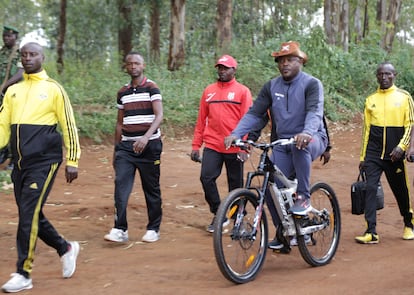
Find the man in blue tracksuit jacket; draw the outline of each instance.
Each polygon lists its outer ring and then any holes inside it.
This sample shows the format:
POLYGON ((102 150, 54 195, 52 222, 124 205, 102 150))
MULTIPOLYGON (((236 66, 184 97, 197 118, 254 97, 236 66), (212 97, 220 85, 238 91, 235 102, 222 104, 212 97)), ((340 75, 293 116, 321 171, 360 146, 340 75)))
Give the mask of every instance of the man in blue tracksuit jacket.
MULTIPOLYGON (((249 112, 243 117, 236 128, 225 140, 226 147, 230 147, 233 140, 240 138, 261 124, 262 117, 269 111, 272 123, 276 128, 276 132, 279 138, 295 138, 296 145, 278 146, 273 149, 271 159, 287 177, 295 174, 298 181, 296 202, 289 211, 297 215, 305 215, 312 210, 310 202, 310 174, 312 161, 321 156, 327 147, 328 139, 323 123, 324 103, 323 85, 318 79, 302 71, 302 66, 307 62, 307 55, 301 51, 297 42, 291 41, 282 43, 280 50, 272 53, 281 75, 267 82, 263 87, 249 112)), ((274 249, 281 249, 284 245, 275 238, 268 246, 274 249)), ((274 208, 271 203, 269 207, 275 227, 279 224, 274 208)))

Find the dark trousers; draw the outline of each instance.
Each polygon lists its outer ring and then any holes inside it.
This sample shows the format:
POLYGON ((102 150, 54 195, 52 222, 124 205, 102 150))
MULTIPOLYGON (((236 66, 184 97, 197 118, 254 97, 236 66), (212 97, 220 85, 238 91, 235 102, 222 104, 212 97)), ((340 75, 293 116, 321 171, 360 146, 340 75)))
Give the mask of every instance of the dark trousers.
MULTIPOLYGON (((301 150, 296 148, 295 145, 277 146, 273 148, 271 156, 271 161, 288 177, 294 176, 298 180, 297 193, 305 197, 310 198, 310 177, 312 165, 312 162, 323 154, 326 149, 327 143, 327 139, 316 134, 315 134, 306 148, 301 150)), ((274 224, 276 228, 280 223, 275 206, 271 200, 268 192, 266 196, 266 202, 274 224)), ((276 180, 278 187, 282 187, 281 181, 276 180)))
POLYGON ((136 171, 138 169, 147 207, 148 221, 146 229, 151 230, 159 231, 162 217, 162 203, 160 185, 160 158, 162 150, 162 140, 150 140, 142 153, 138 154, 133 151, 133 141, 127 141, 121 142, 116 146, 115 159, 115 174, 116 172, 114 197, 115 203, 115 228, 124 230, 128 230, 127 215, 127 208, 129 197, 133 187, 136 171))
POLYGON ((393 162, 390 160, 383 160, 376 158, 372 158, 366 157, 364 164, 364 168, 366 173, 367 182, 365 204, 365 216, 368 226, 366 232, 372 233, 376 233, 376 198, 378 183, 380 179, 382 172, 384 172, 388 183, 393 193, 398 205, 405 226, 413 228, 412 219, 412 211, 408 185, 408 177, 405 165, 405 161, 399 161, 393 162))
POLYGON ((200 179, 204 192, 206 200, 210 208, 210 213, 216 214, 217 211, 220 204, 220 197, 217 186, 216 180, 221 174, 223 164, 225 165, 227 174, 228 191, 238 188, 243 187, 243 162, 237 159, 237 153, 226 154, 224 153, 220 153, 214 150, 204 147, 201 168, 201 174, 200 179))
POLYGON ((44 215, 42 210, 51 189, 59 167, 61 163, 55 163, 51 165, 35 166, 37 167, 21 170, 15 167, 12 172, 12 178, 16 203, 18 207, 19 219, 17 234, 17 249, 18 253, 17 272, 28 278, 32 270, 37 238, 38 237, 49 246, 55 249, 60 257, 65 254, 68 248, 68 242, 60 236, 53 226, 44 215))

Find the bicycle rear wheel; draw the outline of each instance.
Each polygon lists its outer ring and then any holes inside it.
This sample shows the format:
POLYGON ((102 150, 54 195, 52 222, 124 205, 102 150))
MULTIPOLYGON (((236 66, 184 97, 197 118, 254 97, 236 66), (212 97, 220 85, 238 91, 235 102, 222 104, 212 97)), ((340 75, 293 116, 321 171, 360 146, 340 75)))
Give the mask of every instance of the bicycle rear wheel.
POLYGON ((320 266, 328 264, 335 255, 339 243, 341 228, 341 221, 339 204, 334 191, 328 184, 320 182, 315 184, 311 188, 311 203, 313 208, 319 211, 319 213, 310 213, 305 217, 295 219, 297 224, 298 231, 299 233, 300 228, 313 227, 320 227, 321 229, 310 234, 309 234, 313 243, 306 243, 305 236, 301 235, 297 236, 298 245, 301 255, 306 262, 312 266, 320 266))
POLYGON ((244 188, 240 188, 231 191, 227 198, 223 200, 217 212, 214 225, 213 242, 215 255, 218 266, 221 272, 228 280, 239 284, 248 282, 254 279, 260 270, 265 260, 266 255, 268 234, 267 229, 267 221, 263 207, 260 213, 258 228, 254 229, 254 220, 256 216, 256 209, 258 205, 257 196, 254 192, 244 188))

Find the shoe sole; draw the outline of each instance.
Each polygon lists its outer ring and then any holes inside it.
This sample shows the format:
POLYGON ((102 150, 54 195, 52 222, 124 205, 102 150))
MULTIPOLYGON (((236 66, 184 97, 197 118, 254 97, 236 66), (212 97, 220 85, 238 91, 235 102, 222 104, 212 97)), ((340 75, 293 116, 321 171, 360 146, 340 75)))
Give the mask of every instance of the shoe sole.
POLYGON ((104 240, 117 243, 123 243, 128 242, 128 238, 127 240, 118 240, 112 239, 112 238, 108 236, 104 236, 104 240))
POLYGON ((294 215, 298 215, 302 216, 306 215, 312 211, 313 209, 313 208, 311 205, 310 207, 303 211, 298 212, 294 212, 289 210, 289 214, 290 213, 294 215))
POLYGON ((5 293, 16 293, 24 290, 28 290, 33 288, 33 284, 31 284, 27 286, 19 289, 15 289, 11 290, 11 289, 2 288, 2 291, 5 293))
POLYGON ((160 238, 159 237, 155 239, 142 239, 143 243, 144 242, 150 243, 158 241, 160 238))
POLYGON ((356 242, 360 244, 378 244, 379 242, 378 240, 374 241, 371 241, 367 242, 356 239, 355 240, 356 242))
POLYGON ((281 247, 277 246, 277 247, 272 246, 268 246, 269 249, 276 250, 280 250, 285 246, 282 245, 281 247))

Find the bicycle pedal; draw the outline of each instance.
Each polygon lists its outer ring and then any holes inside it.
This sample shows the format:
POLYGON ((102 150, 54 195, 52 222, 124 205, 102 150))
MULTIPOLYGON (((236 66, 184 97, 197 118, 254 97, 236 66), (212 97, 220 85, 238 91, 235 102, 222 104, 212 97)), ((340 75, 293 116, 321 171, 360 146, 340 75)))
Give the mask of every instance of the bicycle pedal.
POLYGON ((291 250, 291 248, 289 247, 284 247, 280 249, 273 249, 274 254, 275 253, 282 254, 290 254, 291 250))

